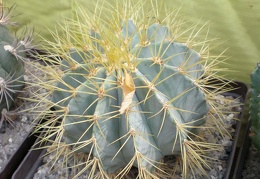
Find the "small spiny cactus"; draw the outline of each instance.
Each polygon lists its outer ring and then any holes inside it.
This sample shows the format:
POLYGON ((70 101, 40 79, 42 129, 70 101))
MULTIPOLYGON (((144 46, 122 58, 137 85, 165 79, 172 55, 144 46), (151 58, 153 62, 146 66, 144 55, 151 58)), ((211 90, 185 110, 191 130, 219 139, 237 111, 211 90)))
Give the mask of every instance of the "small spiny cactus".
POLYGON ((0 114, 1 112, 0 129, 3 123, 3 122, 7 122, 12 123, 12 119, 7 115, 12 113, 10 111, 14 104, 15 99, 20 91, 23 89, 24 83, 24 78, 23 76, 25 72, 24 65, 24 61, 26 57, 26 51, 30 51, 32 47, 30 44, 32 35, 33 34, 25 32, 25 37, 21 38, 17 38, 13 36, 9 30, 8 31, 7 25, 13 25, 16 24, 10 21, 11 16, 14 5, 10 8, 4 8, 3 4, 0 1, 0 114))
POLYGON ((51 55, 37 55, 48 65, 40 67, 46 78, 38 78, 30 85, 44 88, 47 92, 41 95, 35 95, 34 101, 38 101, 38 105, 31 109, 32 113, 37 111, 39 118, 50 114, 48 119, 37 127, 36 131, 43 129, 42 143, 49 140, 48 153, 56 152, 55 162, 60 155, 65 156, 65 160, 61 165, 65 166, 68 161, 72 160, 76 163, 72 168, 82 168, 74 177, 78 176, 89 169, 89 178, 123 178, 133 166, 138 168, 138 178, 160 178, 170 174, 163 162, 163 157, 169 155, 178 155, 182 162, 183 174, 185 178, 196 169, 201 170, 201 175, 206 175, 205 169, 209 167, 205 153, 216 150, 221 146, 207 142, 198 135, 200 129, 212 129, 211 123, 218 125, 215 129, 224 135, 222 107, 216 105, 216 95, 229 91, 232 87, 218 73, 217 64, 221 62, 221 56, 210 56, 208 40, 204 39, 196 44, 195 40, 200 34, 191 28, 191 33, 185 41, 180 37, 188 31, 181 31, 179 24, 173 13, 167 14, 164 18, 158 11, 157 1, 151 3, 139 1, 135 4, 128 0, 116 1, 115 5, 97 4, 93 13, 89 13, 80 8, 76 12, 76 20, 65 21, 64 34, 53 34, 55 42, 48 42, 49 46, 42 47, 51 55), (221 82, 217 85, 213 83, 216 79, 221 82), (55 112, 50 111, 53 107, 55 112))
MULTIPOLYGON (((251 133, 250 135, 256 148, 260 151, 260 63, 258 63, 254 71, 252 72, 251 77, 251 90, 250 109, 250 118, 252 122, 251 133)), ((260 152, 259 153, 260 155, 260 152)))

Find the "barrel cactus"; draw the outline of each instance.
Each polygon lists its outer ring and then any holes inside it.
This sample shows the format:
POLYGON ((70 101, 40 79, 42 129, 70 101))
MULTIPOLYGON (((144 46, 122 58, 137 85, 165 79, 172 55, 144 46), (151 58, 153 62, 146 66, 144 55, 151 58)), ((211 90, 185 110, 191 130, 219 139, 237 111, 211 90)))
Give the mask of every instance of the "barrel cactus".
POLYGON ((0 110, 1 114, 0 129, 5 119, 9 122, 12 122, 8 116, 8 112, 12 107, 14 105, 14 101, 18 94, 22 89, 24 85, 24 80, 23 76, 25 72, 24 65, 24 61, 26 57, 26 51, 31 50, 32 46, 30 45, 31 41, 31 33, 25 32, 25 37, 21 38, 17 38, 12 35, 6 26, 14 23, 10 21, 11 14, 14 7, 8 8, 3 8, 2 3, 0 9, 1 16, 0 23, 0 110))
MULTIPOLYGON (((250 109, 250 118, 252 122, 251 133, 250 135, 256 148, 260 151, 260 63, 258 63, 254 71, 252 72, 251 77, 251 90, 250 109)), ((260 152, 259 153, 260 155, 260 152)))
POLYGON ((40 104, 33 108, 32 112, 37 112, 39 118, 49 115, 45 122, 39 125, 36 131, 43 129, 42 143, 47 141, 51 143, 48 147, 48 153, 57 152, 56 158, 52 161, 58 161, 58 157, 64 155, 66 159, 62 162, 63 168, 72 159, 76 164, 72 168, 78 167, 82 169, 76 173, 75 177, 89 169, 89 178, 99 177, 107 178, 122 177, 126 175, 132 166, 138 167, 138 178, 160 178, 164 175, 170 174, 166 170, 167 166, 163 165, 163 157, 169 155, 180 156, 182 162, 183 176, 187 177, 189 171, 200 170, 205 173, 204 169, 210 166, 206 163, 209 159, 204 154, 208 151, 217 150, 218 145, 205 142, 204 138, 199 136, 199 129, 211 130, 210 124, 217 124, 216 129, 223 133, 222 120, 216 120, 216 116, 221 116, 223 108, 216 105, 215 96, 229 90, 229 83, 216 74, 219 70, 215 68, 217 63, 221 62, 221 56, 209 56, 208 40, 203 38, 199 44, 194 42, 199 33, 191 31, 191 35, 184 41, 181 35, 187 31, 179 31, 180 25, 172 12, 165 17, 159 15, 156 3, 151 2, 153 9, 146 9, 147 4, 141 1, 135 4, 127 0, 123 3, 117 1, 116 5, 102 8, 101 4, 96 5, 94 12, 88 13, 79 6, 75 16, 77 20, 65 21, 64 34, 53 34, 56 41, 50 41, 48 45, 43 46, 49 55, 37 55, 47 64, 40 69, 45 73, 45 78, 37 79, 33 86, 37 86, 47 91, 41 95, 36 95, 34 100, 38 100, 40 104), (216 79, 220 81, 218 85, 213 84, 216 79), (51 107, 55 111, 49 111, 51 107))

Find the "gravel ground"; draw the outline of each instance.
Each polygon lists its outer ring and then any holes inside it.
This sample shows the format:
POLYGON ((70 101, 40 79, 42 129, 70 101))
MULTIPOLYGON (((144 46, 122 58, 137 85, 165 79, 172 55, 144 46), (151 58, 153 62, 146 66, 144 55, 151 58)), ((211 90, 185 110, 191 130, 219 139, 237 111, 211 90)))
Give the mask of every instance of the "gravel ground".
POLYGON ((32 121, 28 116, 18 116, 16 120, 12 125, 8 124, 3 126, 2 130, 0 134, 0 171, 2 170, 4 165, 15 152, 18 148, 19 146, 28 135, 30 132, 32 128, 30 125, 32 121))

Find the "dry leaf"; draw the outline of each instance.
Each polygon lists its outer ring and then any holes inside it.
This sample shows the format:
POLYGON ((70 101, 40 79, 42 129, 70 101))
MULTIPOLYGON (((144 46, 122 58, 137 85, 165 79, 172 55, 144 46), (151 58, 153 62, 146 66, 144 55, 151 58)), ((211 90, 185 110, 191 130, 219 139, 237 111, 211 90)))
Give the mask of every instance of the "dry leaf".
POLYGON ((121 105, 120 111, 119 109, 120 114, 123 114, 128 107, 129 107, 132 102, 132 99, 134 95, 135 91, 135 87, 133 79, 131 75, 125 71, 124 73, 125 75, 122 87, 123 95, 124 100, 123 101, 121 105))

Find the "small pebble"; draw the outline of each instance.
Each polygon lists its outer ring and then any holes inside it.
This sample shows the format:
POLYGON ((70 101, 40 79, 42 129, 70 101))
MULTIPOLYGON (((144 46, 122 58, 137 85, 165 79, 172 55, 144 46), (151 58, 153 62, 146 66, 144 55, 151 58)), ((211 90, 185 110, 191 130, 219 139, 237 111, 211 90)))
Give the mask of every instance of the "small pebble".
POLYGON ((234 114, 229 114, 226 119, 229 121, 233 119, 234 118, 234 114))
POLYGON ((26 122, 27 121, 27 117, 25 116, 23 116, 21 120, 22 122, 26 122))
POLYGON ((221 158, 218 159, 224 160, 228 160, 229 159, 229 155, 227 154, 225 154, 219 157, 221 158))
POLYGON ((223 171, 221 170, 223 169, 221 165, 218 166, 219 171, 223 171))
POLYGON ((25 81, 29 81, 29 77, 26 75, 24 75, 24 79, 25 81))

